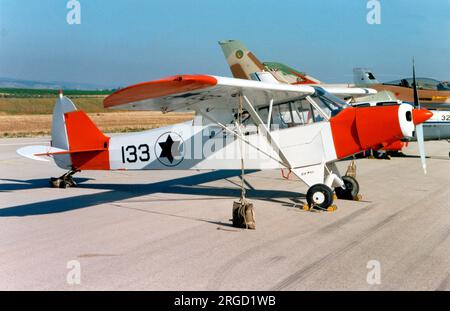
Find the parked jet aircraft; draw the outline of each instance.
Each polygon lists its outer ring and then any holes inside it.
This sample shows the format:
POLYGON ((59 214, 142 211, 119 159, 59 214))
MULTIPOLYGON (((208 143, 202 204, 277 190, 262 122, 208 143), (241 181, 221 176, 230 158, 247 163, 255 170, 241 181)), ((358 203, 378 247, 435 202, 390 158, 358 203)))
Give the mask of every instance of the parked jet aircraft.
POLYGON ((254 80, 259 80, 253 74, 257 72, 270 71, 273 75, 275 79, 282 83, 295 84, 319 84, 322 82, 304 73, 300 72, 289 67, 279 63, 267 62, 263 63, 239 41, 235 40, 225 40, 219 42, 226 59, 230 67, 231 72, 235 78, 254 80))
MULTIPOLYGON (((19 149, 18 153, 31 159, 42 160, 51 157, 58 166, 68 170, 62 177, 52 179, 52 186, 65 187, 75 185, 72 175, 81 170, 125 170, 240 169, 243 162, 246 169, 288 169, 309 187, 306 196, 309 206, 327 209, 333 202, 333 189, 339 189, 336 193, 342 198, 355 198, 359 188, 356 179, 348 176, 342 177, 334 162, 370 148, 378 148, 405 137, 411 137, 421 124, 433 115, 426 109, 414 109, 411 105, 403 104, 395 106, 355 108, 329 93, 322 87, 315 86, 278 84, 205 75, 178 75, 159 80, 141 83, 117 91, 104 100, 104 107, 117 109, 169 111, 194 111, 196 115, 193 121, 141 132, 109 137, 102 133, 83 111, 79 111, 69 99, 61 95, 54 108, 51 146, 30 146, 19 149)), ((348 92, 362 91, 357 89, 348 92)))
MULTIPOLYGON (((328 87, 326 88, 335 87, 339 88, 341 87, 348 88, 352 86, 348 84, 327 84, 305 73, 299 71, 279 62, 261 62, 244 44, 237 40, 224 40, 219 42, 228 64, 233 75, 236 78, 270 82, 283 83, 294 85, 320 85, 328 87), (259 72, 265 72, 263 74, 255 74, 259 72)), ((335 93, 335 95, 344 98, 349 94, 341 94, 335 93)), ((354 94, 354 97, 364 96, 364 94, 354 94)))
MULTIPOLYGON (((414 99, 412 90, 413 86, 413 78, 407 78, 389 82, 381 83, 377 80, 372 72, 365 68, 355 68, 353 71, 355 85, 359 87, 370 87, 380 91, 390 91, 400 100, 412 103, 414 99)), ((440 81, 428 78, 417 78, 417 86, 419 95, 419 99, 424 107, 438 109, 450 109, 450 83, 445 81, 440 81)))

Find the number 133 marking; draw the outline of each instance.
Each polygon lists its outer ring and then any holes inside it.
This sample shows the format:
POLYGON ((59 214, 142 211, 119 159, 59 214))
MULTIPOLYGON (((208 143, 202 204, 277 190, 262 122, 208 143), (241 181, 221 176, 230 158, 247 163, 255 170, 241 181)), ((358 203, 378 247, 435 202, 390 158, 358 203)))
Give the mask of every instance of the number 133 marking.
POLYGON ((122 163, 134 163, 138 161, 139 160, 143 162, 146 162, 150 160, 150 149, 148 145, 146 144, 142 144, 137 147, 133 145, 126 146, 122 146, 121 150, 122 154, 122 163))

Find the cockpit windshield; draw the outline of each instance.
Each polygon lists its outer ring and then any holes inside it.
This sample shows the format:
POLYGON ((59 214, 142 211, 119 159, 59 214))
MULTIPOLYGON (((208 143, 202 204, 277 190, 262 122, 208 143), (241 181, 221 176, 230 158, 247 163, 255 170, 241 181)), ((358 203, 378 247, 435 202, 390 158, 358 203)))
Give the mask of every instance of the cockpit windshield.
POLYGON ((321 87, 313 86, 316 92, 311 98, 315 101, 321 110, 330 118, 336 115, 345 108, 350 106, 349 104, 332 94, 327 92, 321 87))
MULTIPOLYGON (((434 80, 436 79, 424 78, 418 78, 416 79, 417 83, 417 88, 420 90, 429 90, 446 91, 450 91, 450 84, 449 82, 434 80)), ((413 80, 412 78, 408 78, 406 79, 396 80, 382 84, 386 85, 399 86, 403 87, 412 88, 413 86, 413 80)))

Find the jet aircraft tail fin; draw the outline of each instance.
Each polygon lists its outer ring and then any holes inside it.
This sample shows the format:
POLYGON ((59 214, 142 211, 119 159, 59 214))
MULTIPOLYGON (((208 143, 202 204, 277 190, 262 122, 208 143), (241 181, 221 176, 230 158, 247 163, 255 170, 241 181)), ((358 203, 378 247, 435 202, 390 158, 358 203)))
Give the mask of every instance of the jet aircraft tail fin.
POLYGON ((275 62, 262 62, 249 50, 239 41, 235 40, 227 40, 218 42, 230 67, 232 73, 235 78, 262 81, 270 83, 303 84, 317 84, 322 82, 318 80, 283 64, 275 62))
POLYGON ((265 67, 262 62, 259 61, 254 54, 245 47, 240 41, 234 40, 227 40, 218 42, 221 47, 232 73, 235 78, 243 79, 252 80, 252 75, 255 73, 261 72, 265 70, 265 67))
POLYGON ((365 68, 354 68, 353 71, 354 82, 356 86, 372 84, 378 84, 379 82, 375 77, 373 73, 369 69, 365 68))

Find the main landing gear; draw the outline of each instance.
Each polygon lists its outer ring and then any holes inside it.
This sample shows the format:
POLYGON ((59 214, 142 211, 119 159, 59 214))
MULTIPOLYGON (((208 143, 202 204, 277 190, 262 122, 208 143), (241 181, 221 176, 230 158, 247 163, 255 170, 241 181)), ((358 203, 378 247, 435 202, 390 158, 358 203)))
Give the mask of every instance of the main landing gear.
POLYGON ((341 187, 339 187, 335 188, 335 192, 338 199, 351 200, 355 200, 359 201, 360 200, 359 189, 359 184, 355 178, 350 176, 343 176, 342 179, 344 181, 345 189, 341 187))
POLYGON ((336 210, 336 207, 332 205, 334 200, 333 196, 333 192, 331 188, 324 184, 318 184, 311 186, 308 190, 306 195, 307 203, 303 208, 308 210, 314 208, 322 210, 332 211, 336 210))
POLYGON ((338 199, 351 200, 359 201, 363 198, 359 193, 360 188, 358 182, 356 178, 356 165, 354 160, 352 160, 347 169, 346 174, 342 178, 345 188, 339 187, 335 188, 335 194, 338 199))
POLYGON ((329 212, 334 211, 338 208, 333 203, 334 199, 339 199, 360 201, 362 198, 359 192, 360 189, 358 181, 356 179, 356 165, 353 159, 348 167, 346 175, 340 178, 336 175, 338 170, 335 167, 335 173, 330 173, 326 179, 325 184, 315 184, 308 189, 306 196, 307 203, 304 204, 303 209, 308 210, 315 209, 329 211, 329 212), (333 192, 332 188, 333 184, 335 187, 333 192))
POLYGON ((80 171, 72 170, 70 170, 59 178, 51 177, 50 182, 49 180, 50 184, 53 188, 63 188, 74 187, 78 184, 74 181, 72 177, 75 173, 80 171))

